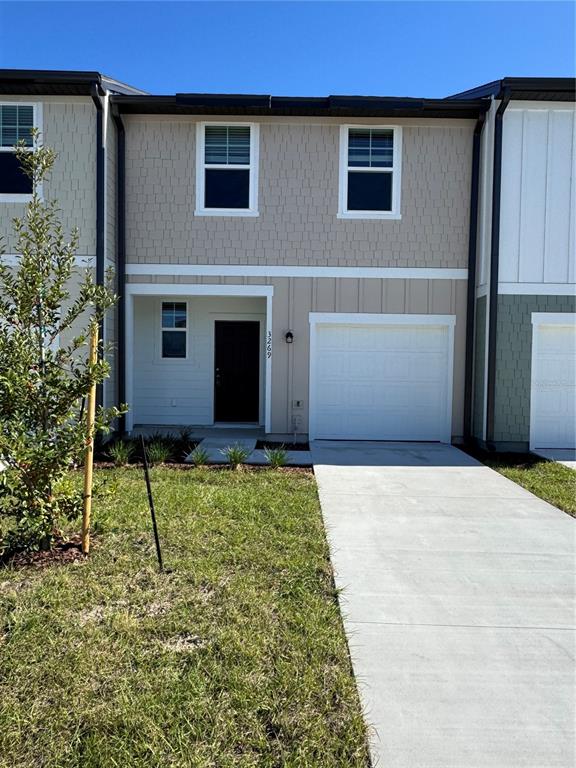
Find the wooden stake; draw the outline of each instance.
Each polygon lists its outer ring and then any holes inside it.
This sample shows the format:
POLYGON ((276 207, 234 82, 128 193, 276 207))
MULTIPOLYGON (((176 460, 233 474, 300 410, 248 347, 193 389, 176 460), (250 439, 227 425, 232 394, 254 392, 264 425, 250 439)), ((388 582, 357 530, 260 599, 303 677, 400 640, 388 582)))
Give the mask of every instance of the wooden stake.
MULTIPOLYGON (((93 384, 89 390, 86 413, 86 442, 84 488, 84 499, 82 529, 82 552, 88 555, 90 546, 90 537, 89 533, 91 516, 93 475, 94 447, 94 429, 96 402, 96 383, 93 384)), ((93 323, 91 329, 89 356, 89 366, 95 365, 97 360, 98 336, 98 323, 93 323)))

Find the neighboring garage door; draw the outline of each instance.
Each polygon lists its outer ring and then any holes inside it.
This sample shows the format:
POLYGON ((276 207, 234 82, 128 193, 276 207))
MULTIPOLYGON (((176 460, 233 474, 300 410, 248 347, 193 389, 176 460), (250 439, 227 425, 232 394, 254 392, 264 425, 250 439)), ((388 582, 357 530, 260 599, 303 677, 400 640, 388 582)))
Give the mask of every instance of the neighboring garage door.
POLYGON ((311 313, 310 410, 310 438, 317 439, 414 440, 450 442, 451 434, 453 347, 454 316, 412 315, 383 315, 324 313, 311 313))
POLYGON ((530 448, 576 448, 576 315, 569 313, 562 314, 550 313, 532 313, 533 331, 532 358, 530 448))

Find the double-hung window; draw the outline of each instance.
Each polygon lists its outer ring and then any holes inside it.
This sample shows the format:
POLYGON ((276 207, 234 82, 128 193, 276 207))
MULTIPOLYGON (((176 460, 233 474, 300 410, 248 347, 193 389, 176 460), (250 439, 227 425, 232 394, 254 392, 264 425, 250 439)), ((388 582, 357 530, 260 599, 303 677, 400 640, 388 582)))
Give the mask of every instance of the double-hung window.
POLYGON ((196 215, 222 215, 253 216, 258 215, 257 204, 258 170, 258 126, 253 124, 213 124, 199 123, 197 130, 196 183, 196 215))
POLYGON ((24 141, 26 146, 32 148, 33 144, 32 130, 37 123, 37 105, 14 102, 6 103, 0 103, 0 201, 25 202, 32 193, 32 181, 23 171, 14 150, 15 145, 20 141, 24 141))
POLYGON ((369 218, 400 219, 401 127, 362 126, 341 126, 340 160, 339 218, 369 218))
POLYGON ((186 302, 162 302, 161 315, 161 357, 165 359, 187 358, 187 307, 186 302))

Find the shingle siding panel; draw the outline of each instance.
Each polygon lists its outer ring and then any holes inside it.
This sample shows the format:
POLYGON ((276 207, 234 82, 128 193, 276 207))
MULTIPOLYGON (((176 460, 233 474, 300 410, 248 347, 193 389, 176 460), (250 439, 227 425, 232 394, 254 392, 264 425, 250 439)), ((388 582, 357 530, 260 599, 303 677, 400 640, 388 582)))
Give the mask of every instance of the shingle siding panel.
POLYGON ((532 331, 531 312, 576 312, 576 296, 548 296, 500 295, 498 299, 497 356, 495 406, 495 421, 494 440, 498 442, 519 443, 528 443, 530 428, 530 410, 532 331))
POLYGON ((338 220, 339 126, 334 124, 262 123, 260 127, 259 218, 195 217, 195 121, 127 118, 127 245, 129 262, 167 263, 371 266, 465 268, 467 264, 468 217, 472 124, 403 127, 401 221, 361 220, 338 220))

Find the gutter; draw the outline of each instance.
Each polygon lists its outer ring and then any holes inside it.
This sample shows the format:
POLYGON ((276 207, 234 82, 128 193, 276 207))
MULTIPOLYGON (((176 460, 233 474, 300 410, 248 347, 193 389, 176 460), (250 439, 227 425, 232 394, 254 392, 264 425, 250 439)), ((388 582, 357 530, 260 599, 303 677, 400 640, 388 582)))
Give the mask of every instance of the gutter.
MULTIPOLYGON (((103 93, 99 83, 95 82, 91 84, 91 96, 96 108, 96 285, 104 285, 105 267, 104 239, 105 213, 105 192, 104 188, 105 180, 105 150, 103 142, 104 130, 104 110, 101 98, 103 93)), ((103 384, 97 386, 97 404, 101 406, 103 402, 103 384)), ((104 324, 101 320, 99 327, 99 337, 102 343, 104 336, 104 324)), ((99 344, 99 356, 101 359, 103 351, 102 344, 99 344)))
POLYGON ((470 442, 472 435, 472 411, 475 334, 475 313, 477 257, 477 241, 478 221, 481 138, 486 118, 486 112, 482 112, 479 116, 474 129, 473 138, 470 215, 469 231, 468 266, 467 295, 467 313, 465 355, 464 412, 464 438, 466 443, 470 442))
MULTIPOLYGON (((118 301, 116 310, 117 358, 118 404, 126 403, 126 382, 125 369, 126 349, 125 328, 126 306, 125 290, 126 280, 126 221, 125 162, 125 128, 119 110, 113 104, 111 113, 117 132, 116 169, 116 291, 118 295, 118 301)), ((121 416, 119 422, 120 432, 125 433, 125 416, 121 416)))
POLYGON ((503 122, 504 113, 511 98, 511 93, 509 89, 505 89, 495 117, 494 155, 493 162, 493 183, 492 206, 491 241, 489 299, 488 332, 487 398, 486 405, 486 443, 490 449, 494 451, 495 400, 496 378, 496 351, 497 333, 500 227, 501 187, 503 122))

